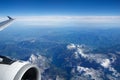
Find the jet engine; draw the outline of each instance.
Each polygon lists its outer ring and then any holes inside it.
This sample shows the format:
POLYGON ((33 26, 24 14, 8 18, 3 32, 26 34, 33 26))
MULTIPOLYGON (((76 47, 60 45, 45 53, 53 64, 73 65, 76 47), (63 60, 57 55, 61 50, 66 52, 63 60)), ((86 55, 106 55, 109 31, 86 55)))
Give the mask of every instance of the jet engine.
POLYGON ((30 63, 26 61, 25 63, 25 61, 13 60, 9 58, 4 56, 0 56, 0 80, 41 80, 40 72, 38 67, 37 66, 30 63))

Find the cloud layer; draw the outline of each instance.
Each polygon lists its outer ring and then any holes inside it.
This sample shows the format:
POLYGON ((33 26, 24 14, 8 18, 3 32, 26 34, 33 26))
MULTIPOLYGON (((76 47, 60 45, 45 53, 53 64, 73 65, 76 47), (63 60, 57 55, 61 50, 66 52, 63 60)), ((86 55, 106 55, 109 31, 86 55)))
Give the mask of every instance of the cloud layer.
POLYGON ((47 26, 56 26, 60 25, 64 26, 62 25, 67 26, 71 26, 69 25, 73 26, 72 25, 78 26, 82 24, 87 24, 85 23, 90 24, 97 24, 95 23, 100 24, 112 24, 116 25, 114 24, 120 25, 119 21, 120 23, 120 16, 17 16, 16 19, 18 22, 21 22, 27 25, 40 25, 44 26, 42 25, 47 26))

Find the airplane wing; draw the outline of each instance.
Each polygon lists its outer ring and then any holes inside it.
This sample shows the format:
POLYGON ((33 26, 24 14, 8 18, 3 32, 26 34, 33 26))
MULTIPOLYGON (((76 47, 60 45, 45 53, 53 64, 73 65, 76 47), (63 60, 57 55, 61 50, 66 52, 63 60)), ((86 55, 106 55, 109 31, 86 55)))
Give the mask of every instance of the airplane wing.
POLYGON ((5 21, 1 22, 0 23, 0 31, 1 31, 9 25, 11 24, 11 21, 12 23, 14 19, 9 16, 7 16, 9 19, 5 21))
MULTIPOLYGON (((13 60, 9 58, 4 56, 0 56, 0 80, 41 80, 40 70, 39 69, 36 65, 32 64, 29 62, 25 61, 13 60)), ((7 16, 9 19, 0 23, 0 31, 7 27, 11 22, 13 22, 14 19, 8 16, 7 16)))

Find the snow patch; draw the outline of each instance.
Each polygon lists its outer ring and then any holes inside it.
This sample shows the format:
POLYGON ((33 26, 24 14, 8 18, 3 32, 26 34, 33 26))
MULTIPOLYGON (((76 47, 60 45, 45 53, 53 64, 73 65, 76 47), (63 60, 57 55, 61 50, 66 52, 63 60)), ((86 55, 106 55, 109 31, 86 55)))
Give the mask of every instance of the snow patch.
POLYGON ((40 55, 31 54, 31 57, 29 58, 29 62, 31 62, 31 63, 36 65, 40 68, 41 72, 44 72, 44 70, 49 68, 50 67, 49 64, 50 63, 48 59, 44 56, 40 55))
POLYGON ((101 64, 104 68, 109 68, 111 63, 109 59, 103 59, 103 60, 101 64))
POLYGON ((87 67, 77 66, 77 71, 79 71, 80 73, 84 73, 82 74, 83 76, 88 76, 90 80, 92 79, 92 80, 102 80, 101 75, 102 75, 102 72, 100 71, 99 70, 98 71, 91 68, 86 68, 87 67), (96 74, 98 74, 96 75, 96 74), (90 78, 91 78, 91 79, 90 78))
POLYGON ((88 55, 84 53, 83 49, 80 47, 78 47, 77 51, 82 57, 87 58, 88 56, 88 55))
MULTIPOLYGON (((85 59, 89 61, 90 62, 91 61, 92 62, 93 61, 97 63, 103 67, 103 68, 107 69, 111 72, 113 73, 109 74, 114 78, 116 77, 120 77, 120 73, 116 71, 114 67, 112 67, 112 63, 114 63, 116 59, 116 56, 113 54, 108 54, 112 56, 111 57, 105 54, 99 54, 87 53, 86 54, 87 50, 83 45, 79 45, 71 44, 67 46, 69 50, 73 49, 76 51, 72 54, 74 54, 75 59, 79 59, 80 57, 80 56, 85 59)), ((83 75, 90 76, 91 76, 92 79, 99 80, 103 80, 99 77, 101 76, 100 71, 101 70, 103 69, 102 68, 99 70, 96 70, 92 68, 89 68, 78 65, 77 68, 76 68, 79 73, 83 75), (98 77, 98 73, 99 74, 99 75, 98 77)), ((102 71, 103 73, 104 76, 104 72, 102 71)))
POLYGON ((69 44, 71 45, 67 45, 67 49, 70 50, 76 49, 76 45, 74 44, 69 44))
POLYGON ((0 58, 0 62, 4 61, 2 60, 4 59, 0 58))

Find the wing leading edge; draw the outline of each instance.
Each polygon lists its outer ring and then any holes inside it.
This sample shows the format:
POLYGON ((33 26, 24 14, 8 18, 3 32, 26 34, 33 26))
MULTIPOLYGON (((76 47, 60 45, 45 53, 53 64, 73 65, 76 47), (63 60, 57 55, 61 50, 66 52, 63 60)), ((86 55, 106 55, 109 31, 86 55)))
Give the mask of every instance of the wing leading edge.
POLYGON ((1 31, 11 24, 11 21, 12 23, 14 19, 9 16, 7 16, 9 19, 5 21, 1 22, 0 23, 0 31, 1 31))

